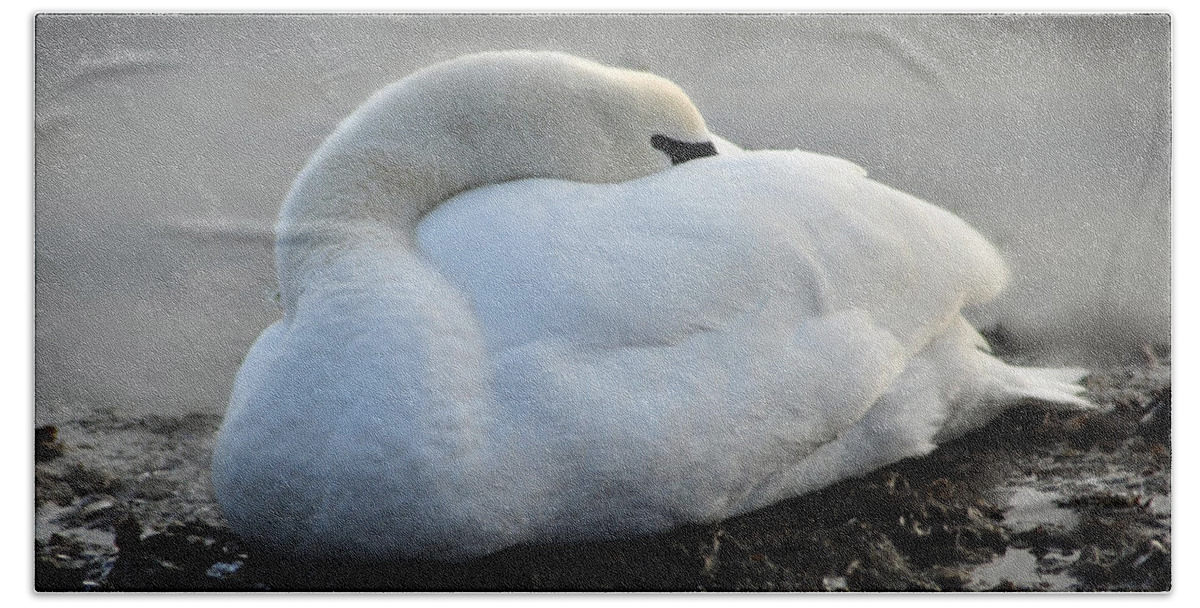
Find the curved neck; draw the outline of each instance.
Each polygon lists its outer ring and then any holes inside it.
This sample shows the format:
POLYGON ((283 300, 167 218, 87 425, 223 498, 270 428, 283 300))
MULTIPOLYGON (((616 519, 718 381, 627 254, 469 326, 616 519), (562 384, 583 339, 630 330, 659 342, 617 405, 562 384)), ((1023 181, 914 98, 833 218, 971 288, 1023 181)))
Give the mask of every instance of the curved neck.
MULTIPOLYGON (((344 255, 367 247, 412 250, 415 242, 415 230, 422 214, 453 193, 454 188, 427 165, 414 162, 415 154, 402 152, 397 146, 341 145, 331 140, 311 159, 292 186, 276 227, 276 269, 283 305, 290 311, 312 272, 328 266, 344 255)), ((330 139, 355 140, 351 133, 342 133, 330 139)))

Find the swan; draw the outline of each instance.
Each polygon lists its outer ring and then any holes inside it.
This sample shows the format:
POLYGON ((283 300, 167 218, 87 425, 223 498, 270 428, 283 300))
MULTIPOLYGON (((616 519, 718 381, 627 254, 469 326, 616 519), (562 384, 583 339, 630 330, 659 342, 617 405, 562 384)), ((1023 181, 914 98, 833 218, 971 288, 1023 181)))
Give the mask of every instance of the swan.
POLYGON ((732 517, 934 449, 937 445, 981 426, 1015 403, 1035 400, 1074 410, 1094 407, 1078 396, 1084 369, 1018 368, 996 359, 960 311, 997 295, 1009 277, 1003 260, 985 238, 947 211, 867 178, 865 170, 845 160, 803 151, 747 151, 710 133, 699 112, 678 85, 651 74, 612 68, 561 53, 514 51, 470 55, 420 70, 377 93, 337 127, 310 159, 289 191, 276 228, 276 263, 283 317, 264 331, 243 360, 214 449, 211 481, 230 527, 249 541, 301 557, 362 560, 466 560, 519 544, 621 538, 732 517))

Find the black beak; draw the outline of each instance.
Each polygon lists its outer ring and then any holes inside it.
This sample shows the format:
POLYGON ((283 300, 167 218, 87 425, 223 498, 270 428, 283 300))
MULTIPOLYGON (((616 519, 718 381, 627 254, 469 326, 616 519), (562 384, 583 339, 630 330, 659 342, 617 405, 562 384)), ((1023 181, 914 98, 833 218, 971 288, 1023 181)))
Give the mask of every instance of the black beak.
POLYGON ((681 164, 693 159, 716 155, 717 151, 712 142, 705 142, 691 143, 656 134, 651 137, 651 143, 654 148, 664 152, 670 157, 673 165, 681 164))

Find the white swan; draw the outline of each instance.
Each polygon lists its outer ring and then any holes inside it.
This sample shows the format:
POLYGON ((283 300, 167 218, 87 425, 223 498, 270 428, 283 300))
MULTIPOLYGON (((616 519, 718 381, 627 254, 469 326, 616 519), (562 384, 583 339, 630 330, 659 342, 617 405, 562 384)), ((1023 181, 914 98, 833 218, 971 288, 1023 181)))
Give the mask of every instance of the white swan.
POLYGON ((617 70, 557 53, 504 52, 469 56, 420 71, 377 94, 337 128, 297 178, 278 222, 277 269, 285 317, 262 333, 241 368, 214 453, 213 482, 222 508, 237 533, 274 548, 312 557, 467 559, 520 543, 628 536, 737 515, 933 449, 937 444, 983 424, 1017 400, 1040 399, 1076 409, 1090 406, 1076 395, 1082 370, 1020 369, 994 359, 959 309, 994 296, 1006 281, 1005 265, 986 240, 950 213, 866 178, 863 170, 845 161, 806 152, 744 152, 708 133, 699 113, 677 86, 653 75, 617 70))

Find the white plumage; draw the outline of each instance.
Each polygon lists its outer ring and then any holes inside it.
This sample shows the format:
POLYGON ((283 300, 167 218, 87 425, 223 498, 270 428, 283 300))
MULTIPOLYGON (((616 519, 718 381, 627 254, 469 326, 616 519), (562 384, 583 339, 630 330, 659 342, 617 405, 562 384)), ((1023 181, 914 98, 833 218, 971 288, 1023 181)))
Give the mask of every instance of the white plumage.
POLYGON ((312 557, 467 559, 521 543, 628 536, 737 515, 930 450, 1025 399, 1087 409, 1077 393, 1082 370, 1013 368, 994 358, 959 311, 997 295, 1008 277, 1003 261, 984 237, 944 210, 868 179, 864 170, 843 160, 806 152, 748 152, 712 136, 684 93, 665 80, 552 53, 510 52, 470 56, 424 70, 379 93, 338 128, 297 179, 279 221, 277 263, 285 317, 263 333, 242 366, 214 456, 214 486, 231 525, 249 539, 312 557))

